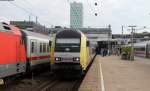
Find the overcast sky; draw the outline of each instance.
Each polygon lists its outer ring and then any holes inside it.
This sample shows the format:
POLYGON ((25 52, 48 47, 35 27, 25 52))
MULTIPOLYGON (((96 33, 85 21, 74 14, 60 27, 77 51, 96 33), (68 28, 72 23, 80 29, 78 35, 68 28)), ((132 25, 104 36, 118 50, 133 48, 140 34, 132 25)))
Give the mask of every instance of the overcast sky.
POLYGON ((29 15, 31 16, 31 20, 35 21, 35 16, 39 16, 39 21, 40 23, 49 27, 58 25, 62 26, 66 26, 69 27, 70 23, 70 5, 69 3, 74 1, 81 2, 83 3, 84 11, 84 27, 89 27, 87 26, 94 27, 106 27, 110 24, 111 24, 113 33, 121 33, 121 26, 123 25, 125 26, 124 30, 126 34, 129 25, 134 25, 138 26, 137 29, 141 29, 143 26, 147 26, 147 29, 137 31, 139 32, 146 31, 150 32, 150 0, 16 0, 11 3, 2 1, 0 1, 0 21, 4 21, 8 22, 11 20, 29 20, 29 15), (96 3, 97 1, 98 5, 99 6, 94 6, 95 1, 96 3), (93 15, 96 12, 98 12, 98 16, 93 15), (32 14, 28 13, 32 12, 32 14), (24 9, 26 10, 21 10, 24 9))

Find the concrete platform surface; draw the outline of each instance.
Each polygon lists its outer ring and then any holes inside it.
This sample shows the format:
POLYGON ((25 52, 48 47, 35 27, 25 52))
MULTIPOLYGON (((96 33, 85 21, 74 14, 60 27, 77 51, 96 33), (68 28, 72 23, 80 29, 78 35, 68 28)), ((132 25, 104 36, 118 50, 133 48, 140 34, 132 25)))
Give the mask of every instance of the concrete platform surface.
POLYGON ((89 69, 82 83, 81 84, 80 89, 79 87, 79 91, 100 91, 100 87, 101 89, 100 84, 100 78, 101 80, 100 76, 99 61, 99 57, 96 57, 93 63, 89 69))
POLYGON ((79 89, 79 91, 150 91, 150 59, 137 58, 136 56, 135 61, 129 61, 121 60, 120 57, 116 56, 107 56, 105 57, 97 56, 94 62, 88 72, 79 89))

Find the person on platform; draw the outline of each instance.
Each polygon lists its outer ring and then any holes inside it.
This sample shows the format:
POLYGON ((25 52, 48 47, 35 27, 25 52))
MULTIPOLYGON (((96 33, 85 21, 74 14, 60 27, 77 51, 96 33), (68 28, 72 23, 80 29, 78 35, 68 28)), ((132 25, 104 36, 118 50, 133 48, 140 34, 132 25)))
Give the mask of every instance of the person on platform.
POLYGON ((103 52, 103 57, 107 55, 107 49, 104 49, 103 52))
POLYGON ((101 54, 104 58, 104 49, 102 48, 101 50, 101 54))
POLYGON ((110 55, 110 50, 108 48, 107 53, 109 57, 110 55))

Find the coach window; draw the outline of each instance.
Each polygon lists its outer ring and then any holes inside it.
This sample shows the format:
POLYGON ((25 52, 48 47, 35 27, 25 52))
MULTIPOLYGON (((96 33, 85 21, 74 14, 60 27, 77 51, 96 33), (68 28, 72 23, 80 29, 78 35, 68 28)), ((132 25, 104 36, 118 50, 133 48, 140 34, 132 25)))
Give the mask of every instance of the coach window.
POLYGON ((43 43, 43 51, 45 54, 46 50, 46 43, 43 43))
POLYGON ((44 43, 42 43, 42 51, 44 54, 44 43))
POLYGON ((145 51, 145 48, 140 48, 140 51, 145 51))
POLYGON ((42 51, 44 54, 44 43, 42 43, 42 51))
POLYGON ((50 50, 49 51, 50 47, 48 43, 47 46, 47 52, 51 51, 50 50))
POLYGON ((31 42, 31 53, 34 53, 34 42, 31 42))
POLYGON ((139 51, 139 48, 134 48, 135 51, 139 51))
POLYGON ((40 43, 40 53, 42 53, 42 43, 40 43))

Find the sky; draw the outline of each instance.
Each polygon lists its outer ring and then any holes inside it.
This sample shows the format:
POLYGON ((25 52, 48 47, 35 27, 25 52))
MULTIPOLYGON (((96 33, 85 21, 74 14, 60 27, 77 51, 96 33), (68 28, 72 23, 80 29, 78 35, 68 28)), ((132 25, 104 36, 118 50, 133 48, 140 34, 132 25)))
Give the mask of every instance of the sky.
POLYGON ((14 20, 23 20, 27 21, 29 20, 29 16, 31 16, 31 20, 35 21, 35 16, 39 17, 38 18, 39 23, 48 27, 57 26, 69 27, 70 25, 70 3, 75 1, 83 3, 84 11, 83 9, 84 13, 83 26, 86 27, 101 28, 106 27, 110 24, 112 28, 112 33, 115 34, 120 34, 122 33, 121 28, 122 24, 124 27, 124 33, 129 33, 131 32, 127 29, 131 29, 128 26, 132 25, 136 25, 137 32, 141 32, 145 31, 150 32, 150 0, 16 0, 11 2, 5 1, 0 1, 0 21, 8 22, 14 20), (94 6, 95 2, 97 2, 98 6, 94 6), (98 12, 98 16, 93 15, 98 12), (143 27, 146 26, 144 30, 143 27))

